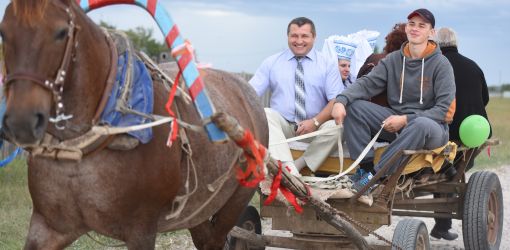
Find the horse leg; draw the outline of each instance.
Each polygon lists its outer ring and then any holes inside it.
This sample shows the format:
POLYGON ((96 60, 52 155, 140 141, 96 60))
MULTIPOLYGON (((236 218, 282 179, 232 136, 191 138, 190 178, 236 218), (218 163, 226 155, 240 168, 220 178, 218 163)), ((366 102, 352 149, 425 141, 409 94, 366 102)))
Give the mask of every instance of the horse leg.
POLYGON ((56 249, 54 250, 63 249, 69 245, 77 239, 81 234, 75 233, 62 233, 55 230, 48 225, 45 220, 39 213, 33 212, 30 223, 28 235, 26 240, 24 250, 41 249, 56 249))
POLYGON ((155 249, 156 240, 157 234, 157 222, 153 222, 149 223, 146 221, 153 221, 155 220, 142 219, 135 221, 125 228, 129 228, 130 229, 123 233, 126 237, 126 240, 125 240, 128 250, 144 250, 155 249))
POLYGON ((210 219, 189 230, 196 248, 202 250, 219 250, 223 249, 227 238, 227 235, 236 223, 240 214, 242 213, 246 205, 250 200, 256 190, 238 186, 237 190, 233 194, 221 209, 210 219))

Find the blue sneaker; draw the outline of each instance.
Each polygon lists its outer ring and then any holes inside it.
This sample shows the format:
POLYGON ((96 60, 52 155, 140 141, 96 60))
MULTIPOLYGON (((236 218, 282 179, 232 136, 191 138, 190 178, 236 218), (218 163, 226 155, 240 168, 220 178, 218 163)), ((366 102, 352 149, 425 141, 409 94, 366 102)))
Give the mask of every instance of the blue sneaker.
MULTIPOLYGON (((357 180, 359 181, 354 182, 351 188, 356 192, 362 191, 361 190, 362 188, 368 184, 373 177, 372 173, 370 172, 366 173, 365 173, 357 180)), ((364 194, 364 195, 368 195, 370 193, 371 189, 371 186, 364 194)))
POLYGON ((348 178, 350 179, 352 183, 354 183, 360 180, 361 177, 366 173, 362 168, 358 168, 355 173, 355 174, 352 175, 348 178))

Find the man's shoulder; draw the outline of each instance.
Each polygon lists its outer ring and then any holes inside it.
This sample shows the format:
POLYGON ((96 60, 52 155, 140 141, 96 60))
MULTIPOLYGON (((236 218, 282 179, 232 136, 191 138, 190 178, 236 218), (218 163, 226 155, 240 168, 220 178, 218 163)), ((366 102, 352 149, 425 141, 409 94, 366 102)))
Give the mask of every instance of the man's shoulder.
POLYGON ((467 57, 460 53, 457 53, 459 58, 465 63, 470 64, 474 66, 478 67, 477 63, 473 60, 467 57))
POLYGON ((325 54, 320 51, 314 49, 308 54, 309 58, 312 54, 311 60, 315 62, 313 63, 320 68, 327 71, 333 69, 338 70, 337 61, 332 59, 331 57, 325 54))
POLYGON ((403 56, 401 50, 397 50, 389 53, 380 60, 380 62, 386 63, 391 62, 393 62, 398 59, 402 59, 403 56))
POLYGON ((322 62, 331 63, 335 61, 330 57, 322 52, 314 49, 312 49, 312 51, 308 54, 314 57, 313 59, 317 60, 318 62, 322 62))
POLYGON ((287 59, 285 58, 289 56, 289 53, 291 53, 289 49, 286 49, 271 55, 264 60, 266 62, 274 62, 283 59, 287 59))

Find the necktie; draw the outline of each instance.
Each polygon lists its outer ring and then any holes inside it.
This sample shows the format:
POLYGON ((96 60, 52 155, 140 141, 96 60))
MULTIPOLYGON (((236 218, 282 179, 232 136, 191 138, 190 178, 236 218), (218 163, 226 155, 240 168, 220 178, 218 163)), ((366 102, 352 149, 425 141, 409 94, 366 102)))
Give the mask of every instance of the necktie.
POLYGON ((297 67, 295 73, 295 122, 299 122, 305 120, 306 120, 305 97, 306 92, 304 82, 304 73, 303 69, 302 62, 303 57, 295 57, 297 61, 297 67))

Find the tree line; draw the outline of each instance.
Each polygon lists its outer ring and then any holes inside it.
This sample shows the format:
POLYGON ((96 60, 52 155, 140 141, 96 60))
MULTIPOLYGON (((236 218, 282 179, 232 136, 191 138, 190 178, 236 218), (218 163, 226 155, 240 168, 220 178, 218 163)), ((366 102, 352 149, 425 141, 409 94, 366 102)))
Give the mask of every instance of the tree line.
POLYGON ((510 84, 503 84, 499 86, 488 86, 488 90, 491 92, 503 92, 510 91, 510 84))
MULTIPOLYGON (((132 42, 136 50, 142 51, 152 58, 157 59, 162 52, 169 51, 168 47, 164 43, 156 41, 153 37, 153 31, 151 28, 147 28, 139 26, 133 29, 125 30, 124 31, 132 42)), ((99 25, 107 29, 111 29, 116 30, 116 27, 103 21, 100 21, 99 25)))

